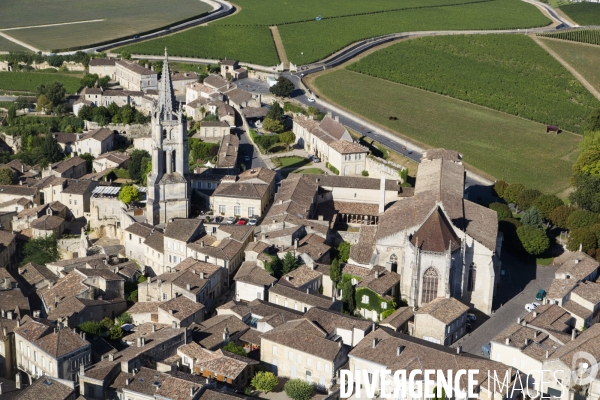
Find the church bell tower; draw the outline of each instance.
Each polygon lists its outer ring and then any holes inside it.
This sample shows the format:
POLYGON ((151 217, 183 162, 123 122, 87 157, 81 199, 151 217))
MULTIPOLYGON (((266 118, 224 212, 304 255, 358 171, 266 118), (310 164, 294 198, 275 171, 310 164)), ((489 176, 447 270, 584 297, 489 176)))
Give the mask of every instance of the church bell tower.
POLYGON ((187 218, 189 214, 188 151, 187 126, 180 107, 175 112, 173 108, 176 103, 173 90, 167 52, 165 47, 165 57, 163 63, 162 78, 159 84, 159 95, 158 100, 154 102, 151 119, 151 134, 153 142, 152 151, 152 170, 148 177, 146 217, 148 222, 153 225, 164 224, 173 218, 187 218))

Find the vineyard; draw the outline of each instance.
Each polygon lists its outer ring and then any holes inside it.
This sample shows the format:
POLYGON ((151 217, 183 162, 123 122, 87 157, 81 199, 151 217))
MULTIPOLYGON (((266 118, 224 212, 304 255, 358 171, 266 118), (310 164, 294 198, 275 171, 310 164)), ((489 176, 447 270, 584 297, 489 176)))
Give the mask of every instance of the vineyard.
POLYGON ((563 66, 527 36, 517 35, 460 35, 417 39, 399 43, 380 50, 349 66, 350 70, 423 89, 456 98, 545 124, 557 125, 566 130, 582 134, 584 121, 593 109, 597 108, 600 104, 563 66))
POLYGON ((600 30, 582 29, 584 30, 573 30, 562 32, 551 33, 543 34, 538 34, 538 36, 547 37, 557 39, 572 41, 596 45, 600 45, 600 30))
POLYGON ((0 36, 0 51, 24 52, 29 50, 5 38, 0 36))
POLYGON ((40 85, 56 81, 63 83, 64 86, 68 94, 75 94, 81 86, 79 77, 68 76, 55 73, 21 72, 0 72, 0 90, 9 90, 35 92, 40 85))
POLYGON ((465 161, 491 178, 504 179, 549 193, 561 192, 570 186, 571 167, 579 154, 578 147, 580 136, 565 131, 559 135, 545 133, 545 126, 541 124, 437 94, 342 69, 324 74, 315 79, 316 90, 319 95, 404 137, 428 147, 444 147, 459 151, 464 157, 465 161), (395 116, 398 120, 390 120, 389 116, 395 116))
POLYGON ((586 2, 580 2, 578 3, 573 3, 565 6, 561 6, 560 9, 572 19, 580 25, 584 26, 587 25, 600 25, 600 4, 596 3, 586 2))

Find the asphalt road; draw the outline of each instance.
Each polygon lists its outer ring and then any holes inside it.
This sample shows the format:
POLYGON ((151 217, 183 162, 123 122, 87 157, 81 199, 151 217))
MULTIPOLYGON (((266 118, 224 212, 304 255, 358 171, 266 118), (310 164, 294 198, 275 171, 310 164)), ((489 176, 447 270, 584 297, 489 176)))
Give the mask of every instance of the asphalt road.
POLYGON ((263 160, 260 155, 255 151, 255 147, 251 143, 247 133, 240 130, 239 129, 237 133, 240 140, 238 155, 239 162, 244 162, 248 168, 252 168, 267 167, 266 163, 263 160), (250 157, 250 162, 244 161, 246 155, 250 157))

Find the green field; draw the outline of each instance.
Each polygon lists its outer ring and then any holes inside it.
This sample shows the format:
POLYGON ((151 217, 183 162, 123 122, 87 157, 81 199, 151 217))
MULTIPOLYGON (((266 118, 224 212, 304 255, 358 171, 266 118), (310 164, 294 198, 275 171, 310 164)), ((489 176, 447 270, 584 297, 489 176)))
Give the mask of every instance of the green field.
POLYGON ((80 81, 81 78, 54 73, 22 72, 0 72, 0 90, 7 90, 23 91, 32 92, 36 92, 38 87, 42 84, 58 81, 62 83, 67 91, 67 94, 75 94, 81 86, 80 81))
POLYGON ((546 45, 554 51, 586 79, 596 90, 600 91, 600 46, 594 46, 573 42, 540 38, 546 45))
POLYGON ((0 37, 0 51, 11 52, 29 52, 29 50, 1 36, 0 37))
POLYGON ((559 9, 569 16, 569 17, 580 25, 584 26, 589 25, 600 25, 600 4, 597 3, 581 2, 579 3, 574 3, 559 7, 561 8, 559 9))
POLYGON ((504 29, 545 26, 551 22, 533 6, 518 0, 495 0, 490 2, 452 6, 404 10, 377 14, 285 25, 278 27, 289 60, 295 64, 304 64, 323 59, 340 49, 352 43, 364 39, 399 32, 442 30, 461 30, 504 29))
POLYGON ((539 34, 538 36, 571 41, 583 43, 596 45, 600 45, 600 30, 594 29, 582 29, 580 30, 573 30, 562 32, 551 33, 545 34, 539 34))
POLYGON ((446 95, 539 122, 559 126, 563 129, 582 134, 584 122, 592 110, 600 106, 600 102, 557 61, 529 37, 522 35, 457 35, 421 38, 397 43, 374 53, 349 66, 350 70, 446 95))
POLYGON ((315 78, 315 86, 322 95, 345 108, 405 137, 431 147, 443 147, 456 150, 463 154, 465 162, 497 179, 504 179, 512 183, 521 183, 548 193, 561 192, 570 186, 571 166, 579 154, 578 145, 581 137, 565 131, 558 135, 545 133, 544 125, 430 92, 342 69, 315 78), (389 120, 389 116, 396 116, 398 120, 389 120))
POLYGON ((158 55, 164 54, 164 48, 167 47, 171 56, 194 57, 217 59, 234 59, 269 66, 273 66, 279 63, 279 60, 271 33, 267 26, 200 26, 172 35, 140 43, 122 47, 118 51, 125 50, 133 54, 158 55))
POLYGON ((5 31, 11 36, 42 50, 63 49, 92 44, 124 37, 132 36, 138 33, 162 27, 212 10, 211 6, 198 0, 105 0, 101 1, 83 0, 75 2, 67 0, 2 0, 2 17, 0 21, 0 29, 102 19, 104 21, 68 25, 22 29, 5 31))

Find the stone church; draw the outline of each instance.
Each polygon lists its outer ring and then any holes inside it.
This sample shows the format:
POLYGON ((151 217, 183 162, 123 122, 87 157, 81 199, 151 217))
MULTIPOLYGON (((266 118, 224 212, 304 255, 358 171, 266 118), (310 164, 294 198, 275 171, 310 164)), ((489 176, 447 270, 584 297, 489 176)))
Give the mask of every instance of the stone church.
POLYGON ((188 150, 187 127, 181 108, 174 110, 176 102, 172 85, 167 53, 165 48, 165 58, 163 63, 162 76, 159 86, 159 96, 153 107, 151 118, 151 134, 153 141, 153 146, 151 151, 152 161, 152 170, 148 177, 147 188, 147 206, 146 213, 148 223, 153 225, 164 224, 174 218, 187 218, 189 213, 190 200, 188 168, 188 150))
POLYGON ((465 170, 459 154, 442 149, 434 149, 426 152, 418 169, 416 184, 412 196, 400 197, 379 216, 379 225, 361 226, 358 243, 351 248, 349 263, 369 268, 380 265, 401 275, 400 292, 409 305, 417 308, 437 298, 453 297, 487 314, 491 314, 494 292, 500 273, 502 236, 499 232, 496 212, 464 198, 465 170))

